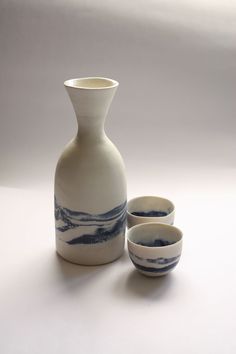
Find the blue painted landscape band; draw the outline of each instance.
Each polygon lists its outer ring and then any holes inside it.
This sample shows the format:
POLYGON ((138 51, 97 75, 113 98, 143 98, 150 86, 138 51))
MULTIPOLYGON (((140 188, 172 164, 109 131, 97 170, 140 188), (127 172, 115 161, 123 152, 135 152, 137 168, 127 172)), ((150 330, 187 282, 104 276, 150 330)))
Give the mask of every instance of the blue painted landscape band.
POLYGON ((150 259, 152 258, 143 258, 134 254, 133 252, 129 250, 130 255, 135 258, 141 261, 145 261, 149 263, 157 264, 162 265, 171 263, 178 260, 180 257, 180 255, 173 257, 167 258, 161 257, 150 259))
POLYGON ((126 201, 114 208, 104 213, 100 214, 92 214, 84 212, 71 210, 71 209, 60 206, 57 201, 55 196, 55 216, 56 222, 60 222, 62 225, 55 227, 58 232, 64 233, 69 230, 82 227, 87 227, 88 232, 84 234, 65 242, 70 245, 87 244, 94 244, 107 241, 114 238, 120 234, 125 233, 126 221, 126 201))
POLYGON ((158 273, 162 273, 170 270, 174 268, 178 263, 178 261, 167 266, 160 268, 148 267, 141 265, 137 263, 132 260, 133 263, 137 269, 147 272, 158 273))

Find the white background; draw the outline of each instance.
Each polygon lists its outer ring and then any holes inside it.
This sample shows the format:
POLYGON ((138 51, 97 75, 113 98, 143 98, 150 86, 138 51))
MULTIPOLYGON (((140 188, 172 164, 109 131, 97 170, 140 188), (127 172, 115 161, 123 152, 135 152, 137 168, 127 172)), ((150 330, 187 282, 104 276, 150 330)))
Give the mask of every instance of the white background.
POLYGON ((236 81, 236 7, 234 1, 150 1, 93 1, 71 0, 43 1, 9 0, 0 2, 0 123, 1 242, 0 351, 5 354, 51 353, 102 353, 213 353, 235 353, 236 286, 235 269, 236 139, 235 103, 236 81), (126 252, 120 260, 107 266, 95 267, 81 267, 67 263, 56 256, 54 247, 53 192, 53 178, 56 162, 63 147, 76 132, 76 122, 72 108, 63 86, 64 79, 94 75, 110 77, 119 81, 120 85, 107 119, 106 131, 122 153, 127 167, 128 198, 145 194, 159 195, 172 199, 176 206, 176 225, 184 231, 184 247, 181 262, 173 273, 161 279, 147 279, 134 270, 126 252))

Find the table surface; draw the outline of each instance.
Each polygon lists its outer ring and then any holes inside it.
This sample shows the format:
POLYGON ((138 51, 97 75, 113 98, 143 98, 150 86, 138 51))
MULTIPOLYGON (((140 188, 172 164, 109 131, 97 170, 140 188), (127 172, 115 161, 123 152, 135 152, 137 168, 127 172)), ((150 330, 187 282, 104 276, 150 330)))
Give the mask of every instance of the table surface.
MULTIPOLYGON (((54 246, 53 194, 50 188, 21 189, 1 187, 1 291, 0 295, 1 331, 0 350, 2 354, 43 353, 48 354, 59 353, 136 353, 213 353, 236 353, 235 329, 236 299, 235 254, 235 198, 236 194, 229 182, 233 173, 221 172, 225 179, 225 183, 218 184, 215 178, 203 188, 182 187, 172 195, 177 208, 176 225, 184 230, 184 244, 182 258, 175 271, 165 277, 155 279, 147 278, 135 271, 130 261, 126 250, 121 258, 115 262, 104 266, 92 267, 77 266, 64 261, 56 254, 54 246)), ((133 188, 131 197, 137 193, 133 188)))

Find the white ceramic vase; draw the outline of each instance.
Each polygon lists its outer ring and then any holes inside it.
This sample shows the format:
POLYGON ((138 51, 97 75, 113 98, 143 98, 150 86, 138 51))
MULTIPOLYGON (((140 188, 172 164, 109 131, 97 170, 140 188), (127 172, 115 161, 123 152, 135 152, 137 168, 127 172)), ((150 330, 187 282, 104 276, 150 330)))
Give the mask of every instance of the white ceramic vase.
POLYGON ((124 247, 126 220, 126 183, 124 163, 120 154, 114 144, 109 140, 104 131, 104 121, 118 85, 118 81, 97 77, 67 80, 64 84, 70 98, 75 111, 78 123, 78 132, 76 136, 65 148, 57 164, 55 178, 55 210, 56 244, 57 252, 66 260, 83 265, 94 265, 103 264, 113 261, 121 256, 124 247))

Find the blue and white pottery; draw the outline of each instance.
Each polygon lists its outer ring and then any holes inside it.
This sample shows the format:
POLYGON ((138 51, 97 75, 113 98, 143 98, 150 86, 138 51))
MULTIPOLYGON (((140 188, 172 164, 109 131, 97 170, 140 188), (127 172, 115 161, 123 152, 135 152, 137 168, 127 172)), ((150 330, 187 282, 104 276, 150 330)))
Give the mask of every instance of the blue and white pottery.
POLYGON ((168 224, 172 225, 174 223, 175 211, 175 206, 170 200, 156 196, 142 196, 129 200, 127 207, 127 224, 128 228, 132 227, 136 225, 144 223, 157 222, 168 224))
POLYGON ((113 261, 122 255, 124 247, 126 220, 126 183, 124 163, 120 154, 115 146, 107 137, 104 130, 104 124, 107 113, 119 83, 115 80, 98 77, 84 78, 67 80, 64 84, 73 105, 78 123, 78 132, 74 139, 66 146, 57 164, 55 179, 55 211, 56 245, 57 252, 66 260, 83 265, 95 265, 107 263, 113 261))
POLYGON ((128 250, 131 261, 139 272, 147 276, 153 277, 165 275, 174 269, 178 263, 180 259, 182 248, 182 232, 177 228, 168 224, 156 223, 147 223, 138 225, 137 225, 129 229, 127 234, 128 246, 128 250))

